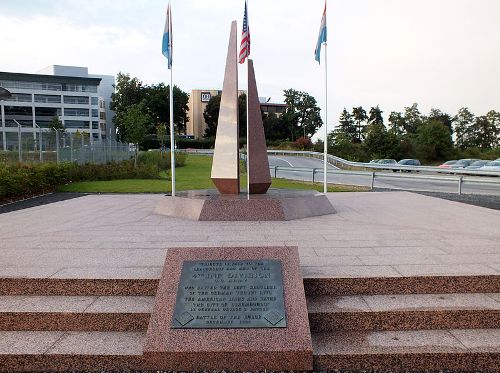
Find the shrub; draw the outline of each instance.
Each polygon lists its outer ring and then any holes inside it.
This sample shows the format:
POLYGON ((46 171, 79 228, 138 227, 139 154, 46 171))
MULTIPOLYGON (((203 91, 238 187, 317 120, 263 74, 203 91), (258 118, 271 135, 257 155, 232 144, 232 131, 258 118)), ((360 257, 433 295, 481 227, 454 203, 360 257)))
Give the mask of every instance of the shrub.
POLYGON ((299 138, 293 142, 293 147, 297 150, 309 150, 313 148, 313 144, 310 138, 308 137, 301 137, 299 138))
POLYGON ((79 181, 91 181, 121 179, 129 178, 144 179, 159 178, 159 173, 158 168, 150 164, 141 164, 134 168, 133 159, 121 162, 104 164, 87 164, 79 165, 75 163, 70 163, 54 164, 56 163, 28 164, 21 163, 15 164, 0 164, 0 203, 15 199, 28 197, 43 194, 54 190, 57 186, 79 181))
MULTIPOLYGON (((145 165, 153 167, 158 171, 165 171, 171 169, 171 162, 170 151, 163 152, 157 151, 149 151, 147 152, 140 152, 138 160, 138 165, 145 165)), ((183 153, 175 153, 175 163, 176 167, 182 167, 185 165, 187 154, 183 153)))

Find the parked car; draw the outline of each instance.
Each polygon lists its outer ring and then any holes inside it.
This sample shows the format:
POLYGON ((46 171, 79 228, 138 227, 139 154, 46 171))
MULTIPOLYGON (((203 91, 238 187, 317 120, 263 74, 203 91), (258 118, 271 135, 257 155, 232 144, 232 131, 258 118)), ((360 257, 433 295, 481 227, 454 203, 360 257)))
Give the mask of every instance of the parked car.
MULTIPOLYGON (((421 162, 417 159, 403 159, 398 162, 399 165, 410 166, 421 166, 421 162)), ((411 170, 401 170, 401 172, 411 172, 411 170)))
POLYGON ((479 169, 491 161, 485 160, 479 160, 470 164, 470 165, 464 168, 467 170, 475 170, 479 169))
MULTIPOLYGON (((396 166, 397 165, 397 161, 393 159, 382 159, 378 160, 377 164, 386 165, 396 166)), ((393 172, 397 172, 398 171, 393 169, 393 172)))
POLYGON ((379 159, 374 159, 369 162, 370 164, 377 163, 381 160, 379 159))
POLYGON ((498 161, 491 161, 479 169, 482 171, 500 171, 500 161, 496 160, 498 161))
POLYGON ((468 166, 477 161, 479 161, 479 159, 463 159, 459 160, 454 164, 449 167, 452 169, 462 169, 468 166))
POLYGON ((421 162, 417 159, 403 159, 399 161, 398 164, 402 165, 417 166, 421 166, 421 162))
POLYGON ((451 160, 449 161, 448 161, 438 166, 440 168, 445 168, 447 169, 452 168, 450 167, 458 162, 458 160, 451 160))
POLYGON ((381 164, 392 164, 396 165, 397 163, 397 161, 393 159, 381 159, 376 163, 381 164))

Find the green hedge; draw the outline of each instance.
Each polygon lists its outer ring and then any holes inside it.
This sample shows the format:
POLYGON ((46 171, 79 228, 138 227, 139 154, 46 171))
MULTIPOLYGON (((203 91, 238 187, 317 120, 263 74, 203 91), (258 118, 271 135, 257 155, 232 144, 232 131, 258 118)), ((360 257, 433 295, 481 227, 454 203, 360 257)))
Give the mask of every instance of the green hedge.
MULTIPOLYGON (((170 151, 161 152, 158 150, 151 150, 153 151, 140 152, 138 156, 138 165, 150 165, 155 167, 159 171, 165 171, 170 170, 171 164, 170 151)), ((180 167, 184 166, 187 158, 187 154, 183 153, 176 153, 175 157, 175 161, 176 167, 180 167)))
POLYGON ((54 163, 30 164, 20 164, 14 165, 0 164, 0 204, 13 200, 43 194, 54 190, 57 186, 66 184, 70 182, 121 179, 144 179, 159 178, 159 173, 158 169, 155 165, 149 164, 140 164, 135 169, 133 161, 124 161, 119 163, 97 164, 87 164, 79 165, 75 163, 64 163, 59 165, 54 163))

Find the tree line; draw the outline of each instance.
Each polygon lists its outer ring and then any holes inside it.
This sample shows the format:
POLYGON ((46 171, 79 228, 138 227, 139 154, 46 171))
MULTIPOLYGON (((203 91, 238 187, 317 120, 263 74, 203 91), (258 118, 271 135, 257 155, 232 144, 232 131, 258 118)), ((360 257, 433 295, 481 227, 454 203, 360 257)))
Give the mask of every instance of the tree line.
MULTIPOLYGON (((158 148, 160 136, 164 143, 164 138, 170 130, 169 120, 170 110, 169 103, 170 87, 162 83, 150 85, 145 85, 138 78, 122 73, 118 73, 110 107, 115 113, 114 121, 117 131, 118 140, 135 144, 145 149, 158 148)), ((174 85, 173 92, 174 99, 173 116, 176 133, 183 134, 186 130, 186 124, 188 120, 188 105, 189 95, 174 85)))
MULTIPOLYGON (((269 142, 277 142, 294 141, 302 137, 312 137, 323 124, 320 114, 320 109, 315 98, 306 92, 293 89, 288 89, 283 91, 286 107, 285 111, 279 115, 272 113, 262 113, 264 127, 266 138, 269 142)), ((215 138, 220 107, 221 95, 216 96, 212 96, 205 109, 203 115, 207 127, 204 136, 206 138, 215 138)), ((238 101, 239 129, 239 134, 240 138, 246 138, 246 94, 242 93, 239 97, 238 101)))
POLYGON ((388 126, 384 124, 383 112, 378 106, 372 107, 368 112, 362 107, 355 107, 349 112, 345 107, 340 116, 338 124, 328 137, 328 148, 331 153, 350 160, 363 161, 380 158, 417 158, 422 161, 427 162, 464 157, 493 158, 499 153, 498 148, 500 141, 500 113, 493 110, 482 116, 476 116, 466 107, 460 109, 457 114, 453 116, 438 109, 431 109, 428 115, 422 114, 416 103, 399 112, 391 112, 388 118, 388 126))

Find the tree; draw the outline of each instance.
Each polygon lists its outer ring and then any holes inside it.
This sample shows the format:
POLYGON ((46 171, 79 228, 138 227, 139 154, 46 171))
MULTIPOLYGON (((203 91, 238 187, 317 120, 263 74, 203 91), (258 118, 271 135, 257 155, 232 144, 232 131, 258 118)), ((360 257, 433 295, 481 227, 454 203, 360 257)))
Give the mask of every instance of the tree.
POLYGON ((126 136, 125 140, 131 143, 135 144, 135 155, 134 162, 135 166, 137 166, 138 151, 139 147, 139 143, 143 140, 147 133, 147 129, 151 122, 151 119, 147 113, 145 107, 143 103, 139 104, 134 104, 129 107, 126 111, 123 118, 126 136))
POLYGON ((217 125, 220 107, 221 95, 217 95, 211 97, 204 110, 203 115, 207 128, 206 126, 204 137, 215 137, 216 135, 217 125))
POLYGON ((469 146, 478 147, 484 149, 489 149, 498 146, 498 138, 500 131, 499 125, 500 121, 500 114, 494 111, 490 111, 487 115, 483 116, 476 117, 474 122, 470 128, 470 135, 469 146))
POLYGON ((353 119, 352 115, 344 108, 339 119, 339 125, 335 131, 335 132, 345 134, 348 139, 352 142, 356 142, 356 126, 353 119))
POLYGON ((418 104, 414 103, 411 107, 405 107, 404 118, 404 123, 403 121, 404 129, 404 134, 407 135, 416 133, 417 129, 422 122, 422 116, 418 108, 418 104))
POLYGON ((419 126, 414 137, 414 141, 419 158, 425 160, 435 160, 437 159, 442 160, 446 158, 447 154, 452 148, 452 144, 449 127, 447 127, 439 121, 433 120, 427 120, 419 126))
POLYGON ((402 113, 400 112, 391 112, 389 118, 389 131, 394 134, 399 138, 402 138, 405 134, 405 130, 406 126, 404 117, 402 113))
POLYGON ((55 115, 49 123, 49 127, 53 132, 60 131, 64 132, 65 130, 65 128, 61 120, 56 116, 55 115))
POLYGON ((263 123, 265 135, 267 141, 276 141, 283 140, 287 138, 287 130, 286 125, 282 117, 278 117, 275 113, 270 113, 263 116, 263 123))
POLYGON ((459 109, 457 114, 453 120, 455 124, 455 128, 454 129, 456 137, 455 143, 459 148, 464 149, 470 146, 471 127, 475 120, 475 116, 465 107, 459 109))
POLYGON ((356 107, 352 109, 352 115, 354 120, 356 124, 356 131, 355 142, 360 143, 363 141, 364 137, 364 128, 365 124, 364 124, 368 118, 366 111, 360 106, 361 107, 356 107))
MULTIPOLYGON (((170 98, 170 86, 166 86, 163 82, 155 85, 150 85, 143 88, 144 92, 144 100, 148 113, 153 120, 153 124, 157 125, 160 123, 166 123, 168 133, 170 133, 170 106, 169 102, 170 98)), ((188 120, 188 116, 189 106, 188 108, 189 95, 174 85, 173 91, 174 101, 173 99, 174 125, 175 132, 179 134, 184 134, 186 130, 186 124, 188 120)), ((151 129, 148 133, 155 133, 151 129)))
MULTIPOLYGON (((131 105, 143 103, 145 110, 151 119, 146 130, 149 139, 153 139, 153 144, 156 143, 156 126, 161 123, 168 123, 167 128, 169 132, 170 127, 169 123, 170 107, 169 103, 170 95, 170 88, 162 83, 145 86, 138 78, 132 77, 128 74, 119 73, 116 80, 115 91, 112 95, 112 100, 110 107, 116 114, 114 120, 120 139, 126 139, 127 137, 124 120, 127 110, 131 105)), ((189 95, 176 86, 173 87, 174 122, 176 133, 185 133, 189 109, 188 105, 189 95)))
POLYGON ((112 100, 109 108, 115 112, 114 122, 117 130, 119 138, 123 140, 126 139, 125 117, 127 110, 131 105, 138 104, 143 100, 144 96, 143 83, 135 77, 131 78, 129 74, 124 74, 119 72, 116 78, 115 91, 111 96, 112 100))
POLYGON ((288 89, 284 91, 285 102, 287 105, 287 109, 284 118, 288 121, 292 142, 299 137, 312 137, 323 124, 320 114, 320 109, 317 105, 317 100, 306 92, 288 89))
POLYGON ((380 123, 374 123, 369 125, 367 130, 365 142, 364 144, 372 159, 387 158, 396 158, 400 156, 399 141, 398 136, 391 132, 388 132, 384 125, 380 123))
POLYGON ((384 124, 383 116, 382 115, 383 111, 380 109, 378 105, 376 107, 372 107, 369 112, 368 123, 371 124, 384 124))

